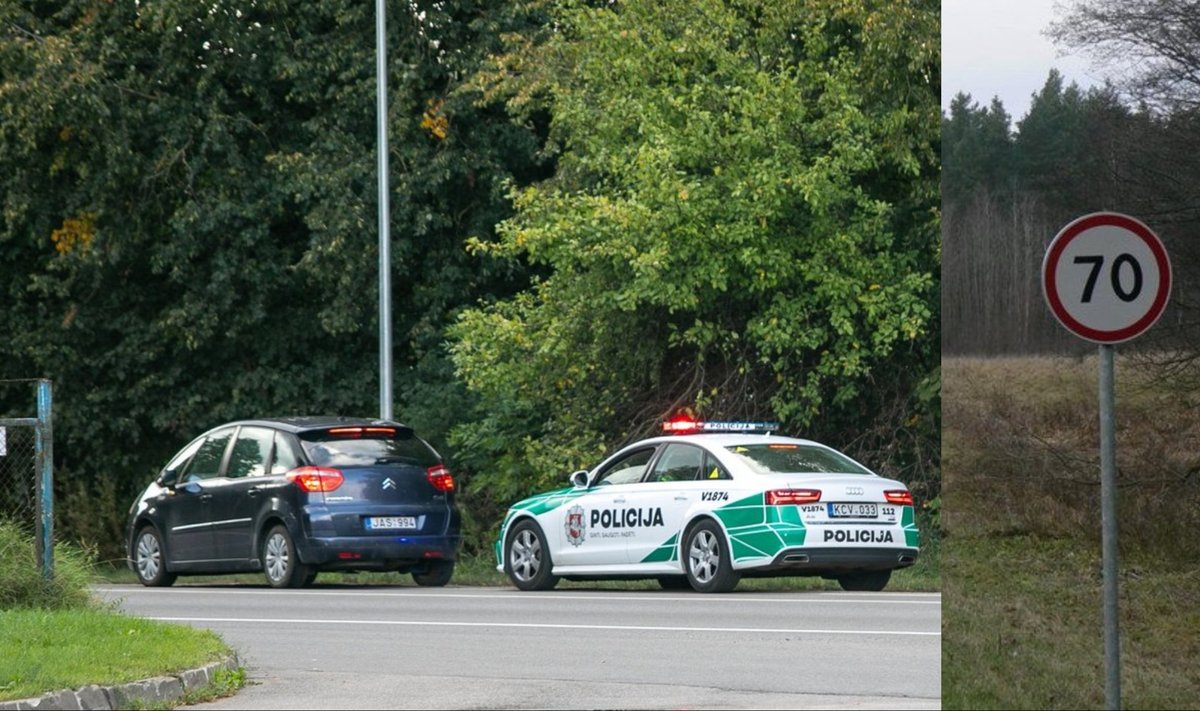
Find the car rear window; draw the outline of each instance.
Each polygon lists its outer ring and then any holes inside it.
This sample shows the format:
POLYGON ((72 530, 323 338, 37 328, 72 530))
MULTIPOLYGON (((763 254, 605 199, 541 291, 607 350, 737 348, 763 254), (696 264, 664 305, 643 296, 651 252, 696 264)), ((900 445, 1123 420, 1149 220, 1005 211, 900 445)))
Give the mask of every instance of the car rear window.
POLYGON ((773 443, 769 444, 746 444, 727 447, 729 451, 741 458, 751 469, 760 474, 827 473, 839 473, 871 475, 872 473, 848 457, 828 448, 792 443, 773 443))
POLYGON ((378 432, 364 431, 368 428, 336 428, 301 434, 301 444, 312 463, 318 466, 343 467, 367 466, 387 464, 405 464, 427 467, 440 463, 440 459, 431 447, 409 430, 397 428, 378 432))

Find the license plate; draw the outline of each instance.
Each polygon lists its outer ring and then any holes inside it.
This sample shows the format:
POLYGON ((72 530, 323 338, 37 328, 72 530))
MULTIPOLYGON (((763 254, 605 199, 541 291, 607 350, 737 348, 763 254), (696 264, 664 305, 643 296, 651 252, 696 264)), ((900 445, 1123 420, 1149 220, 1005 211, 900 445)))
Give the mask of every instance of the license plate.
POLYGON ((878 518, 878 504, 874 503, 827 503, 828 515, 832 518, 878 518))
POLYGON ((416 517, 406 516, 401 517, 366 517, 364 523, 364 528, 368 530, 399 529, 406 529, 417 528, 416 517))

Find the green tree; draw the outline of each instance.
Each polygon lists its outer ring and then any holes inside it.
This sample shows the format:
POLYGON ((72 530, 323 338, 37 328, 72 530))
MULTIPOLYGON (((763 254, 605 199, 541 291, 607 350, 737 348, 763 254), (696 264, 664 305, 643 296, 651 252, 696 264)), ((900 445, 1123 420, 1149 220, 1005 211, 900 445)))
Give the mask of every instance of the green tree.
POLYGON ((846 446, 877 466, 915 481, 936 469, 938 65, 938 4, 931 2, 670 0, 597 6, 568 2, 555 6, 553 31, 513 37, 509 51, 475 82, 489 100, 504 98, 516 115, 548 106, 559 169, 552 179, 512 192, 517 215, 501 224, 499 240, 474 240, 475 252, 531 265, 540 277, 523 293, 465 312, 451 333, 458 372, 485 404, 471 424, 457 429, 452 440, 480 473, 476 483, 506 499, 550 484, 619 443, 655 431, 663 417, 685 407, 708 417, 778 418, 787 429, 846 446), (920 399, 918 382, 935 385, 920 399))
MULTIPOLYGON (((0 313, 0 376, 52 378, 56 385, 56 456, 62 493, 81 505, 61 505, 67 533, 117 547, 128 497, 172 451, 202 429, 233 417, 310 413, 375 414, 378 394, 374 7, 356 0, 196 4, 187 0, 115 3, 74 0, 65 3, 7 2, 0 5, 0 279, 6 302, 0 313)), ((511 124, 501 110, 456 98, 453 89, 490 50, 501 30, 528 20, 504 2, 392 2, 388 17, 394 287, 398 412, 440 437, 463 395, 446 361, 441 330, 458 308, 485 295, 509 293, 522 274, 508 265, 482 265, 461 248, 465 233, 486 235, 510 211, 501 186, 545 177, 549 164, 537 157, 541 134, 511 124)))
POLYGON ((1013 140, 1010 118, 999 97, 993 97, 989 107, 981 107, 972 101, 970 95, 960 92, 952 99, 948 116, 943 116, 941 132, 942 156, 942 196, 944 201, 953 202, 968 198, 981 188, 994 193, 1004 193, 1012 190, 1014 175, 1013 140))

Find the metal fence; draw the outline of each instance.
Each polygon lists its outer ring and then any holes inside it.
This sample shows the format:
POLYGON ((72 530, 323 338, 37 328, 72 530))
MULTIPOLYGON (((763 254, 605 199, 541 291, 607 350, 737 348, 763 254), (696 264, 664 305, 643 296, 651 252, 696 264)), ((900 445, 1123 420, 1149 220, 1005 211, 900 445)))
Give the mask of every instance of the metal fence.
POLYGON ((50 380, 0 380, 6 397, 0 403, 16 402, 18 407, 26 411, 33 410, 36 400, 36 417, 0 417, 0 517, 28 531, 34 536, 39 567, 46 578, 53 576, 53 517, 52 388, 50 380), (31 387, 33 398, 12 398, 12 388, 31 387))

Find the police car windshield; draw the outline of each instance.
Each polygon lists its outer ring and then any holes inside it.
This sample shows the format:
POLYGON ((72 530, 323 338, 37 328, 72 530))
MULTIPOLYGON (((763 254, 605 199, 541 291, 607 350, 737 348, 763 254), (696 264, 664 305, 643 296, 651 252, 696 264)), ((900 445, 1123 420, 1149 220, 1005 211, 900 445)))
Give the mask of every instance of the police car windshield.
POLYGON ((741 458, 755 472, 761 474, 827 473, 861 474, 870 476, 871 472, 847 457, 831 449, 790 443, 773 443, 769 444, 745 444, 726 447, 729 451, 741 458))

